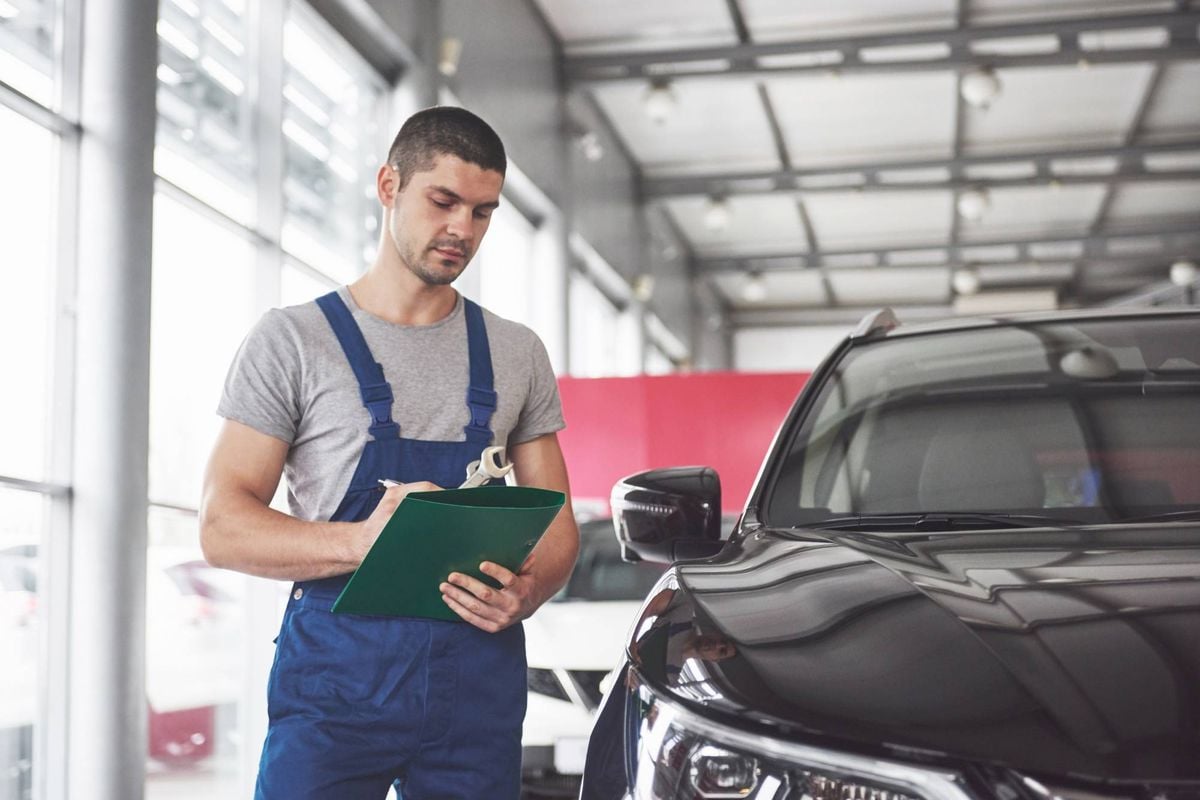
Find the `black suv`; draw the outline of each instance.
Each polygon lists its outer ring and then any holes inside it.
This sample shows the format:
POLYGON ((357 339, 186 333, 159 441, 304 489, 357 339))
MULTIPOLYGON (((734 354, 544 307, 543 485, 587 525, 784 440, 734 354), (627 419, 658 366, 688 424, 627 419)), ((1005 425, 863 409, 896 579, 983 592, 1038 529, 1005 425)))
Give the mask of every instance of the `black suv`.
POLYGON ((590 742, 583 798, 814 800, 1195 800, 1200 797, 1200 311, 1109 310, 897 327, 889 311, 871 316, 831 354, 803 390, 768 454, 741 520, 726 541, 719 534, 719 477, 708 467, 655 470, 626 478, 613 489, 614 522, 626 558, 674 562, 651 592, 632 631, 620 677, 607 697, 590 742))

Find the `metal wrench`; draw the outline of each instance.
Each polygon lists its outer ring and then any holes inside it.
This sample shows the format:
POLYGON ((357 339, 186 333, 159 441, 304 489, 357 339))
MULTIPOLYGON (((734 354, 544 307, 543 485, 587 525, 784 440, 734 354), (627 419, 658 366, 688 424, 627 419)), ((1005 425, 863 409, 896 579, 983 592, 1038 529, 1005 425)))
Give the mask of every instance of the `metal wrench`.
POLYGON ((491 446, 482 450, 480 459, 468 465, 466 480, 457 488, 471 488, 478 487, 495 478, 501 478, 507 475, 513 468, 512 463, 505 463, 505 447, 491 446))

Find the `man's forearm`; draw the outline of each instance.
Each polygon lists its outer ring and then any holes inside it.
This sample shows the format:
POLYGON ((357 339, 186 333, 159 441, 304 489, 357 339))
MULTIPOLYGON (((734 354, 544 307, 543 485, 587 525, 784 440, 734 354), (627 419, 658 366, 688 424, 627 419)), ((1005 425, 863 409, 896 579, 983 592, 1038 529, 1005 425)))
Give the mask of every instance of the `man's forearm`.
POLYGON ((538 596, 537 603, 539 607, 557 593, 568 581, 578 555, 579 543, 579 533, 568 503, 560 512, 534 552, 535 556, 532 566, 538 596))
POLYGON ((316 579, 353 572, 366 554, 360 523, 334 522, 307 522, 270 508, 249 493, 230 493, 222 498, 204 503, 200 516, 200 539, 204 556, 213 566, 235 570, 266 578, 295 581, 316 579))

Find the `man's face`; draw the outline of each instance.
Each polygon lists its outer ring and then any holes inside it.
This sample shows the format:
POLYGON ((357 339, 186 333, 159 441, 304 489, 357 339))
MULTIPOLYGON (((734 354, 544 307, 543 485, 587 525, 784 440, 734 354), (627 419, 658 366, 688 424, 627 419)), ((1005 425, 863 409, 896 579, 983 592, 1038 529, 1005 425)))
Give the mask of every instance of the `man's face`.
MULTIPOLYGON (((431 170, 414 173, 405 187, 393 196, 390 208, 385 209, 387 234, 405 266, 429 285, 448 285, 459 276, 478 248, 489 225, 492 211, 498 206, 503 179, 500 173, 471 164, 451 155, 439 155, 431 170)), ((394 169, 387 167, 391 172, 396 186, 399 179, 394 169)))

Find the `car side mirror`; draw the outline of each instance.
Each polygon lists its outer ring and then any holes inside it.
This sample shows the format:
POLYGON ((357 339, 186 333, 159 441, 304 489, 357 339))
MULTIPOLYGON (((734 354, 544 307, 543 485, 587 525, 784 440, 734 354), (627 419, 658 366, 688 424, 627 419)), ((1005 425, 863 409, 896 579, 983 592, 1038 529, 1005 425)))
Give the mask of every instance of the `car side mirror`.
POLYGON ((721 495, 719 475, 711 467, 678 467, 646 471, 623 478, 613 488, 611 499, 614 524, 624 560, 629 561, 649 561, 667 563, 682 559, 707 557, 718 553, 724 544, 721 538, 721 495))

